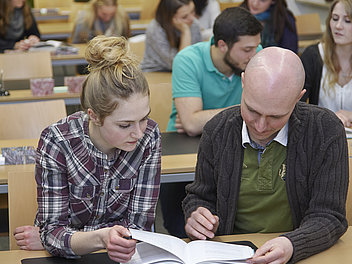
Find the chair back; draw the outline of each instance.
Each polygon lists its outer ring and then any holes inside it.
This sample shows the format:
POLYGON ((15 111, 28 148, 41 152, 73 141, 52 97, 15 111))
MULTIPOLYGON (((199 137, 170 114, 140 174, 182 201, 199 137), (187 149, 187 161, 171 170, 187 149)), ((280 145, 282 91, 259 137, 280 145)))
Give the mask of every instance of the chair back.
POLYGON ((13 171, 8 173, 8 201, 9 223, 9 238, 10 250, 21 249, 16 245, 16 241, 13 235, 14 230, 19 226, 30 225, 34 224, 35 217, 37 210, 37 191, 34 170, 33 166, 33 170, 23 171, 13 171))
POLYGON ((27 80, 33 78, 51 78, 53 75, 51 59, 50 52, 16 52, 10 53, 0 54, 0 70, 3 69, 3 80, 6 81, 23 80, 27 80))
POLYGON ((159 4, 160 0, 150 0, 146 1, 146 0, 142 2, 141 10, 140 15, 140 19, 143 20, 150 20, 156 17, 155 16, 155 15, 157 7, 159 4))
POLYGON ((34 139, 39 138, 43 129, 48 126, 67 116, 65 104, 64 100, 50 100, 26 103, 8 104, 0 104, 0 140, 11 139, 34 139))
POLYGON ((73 0, 33 0, 34 8, 70 8, 73 2, 73 0))
POLYGON ((320 17, 318 13, 308 13, 304 14, 298 15, 295 16, 296 22, 296 26, 298 38, 300 40, 309 40, 320 39, 322 36, 322 32, 320 20, 320 17))
POLYGON ((150 105, 151 109, 150 118, 157 122, 159 125, 161 132, 165 132, 167 127, 172 107, 172 87, 171 83, 159 83, 155 84, 151 83, 153 84, 149 84, 150 92, 150 105))
POLYGON ((143 59, 145 47, 145 43, 146 35, 144 34, 139 34, 128 39, 131 51, 136 55, 140 61, 143 59))

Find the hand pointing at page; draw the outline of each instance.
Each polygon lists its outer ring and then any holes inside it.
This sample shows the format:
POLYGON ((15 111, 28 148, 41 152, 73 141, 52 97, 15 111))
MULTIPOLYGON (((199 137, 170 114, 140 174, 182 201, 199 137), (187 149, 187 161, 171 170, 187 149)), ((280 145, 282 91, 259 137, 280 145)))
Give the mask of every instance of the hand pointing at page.
POLYGON ((185 230, 188 236, 192 239, 199 239, 204 240, 208 238, 212 238, 214 237, 219 224, 219 220, 218 216, 214 215, 207 209, 203 207, 198 207, 197 210, 192 213, 190 217, 186 220, 185 230))

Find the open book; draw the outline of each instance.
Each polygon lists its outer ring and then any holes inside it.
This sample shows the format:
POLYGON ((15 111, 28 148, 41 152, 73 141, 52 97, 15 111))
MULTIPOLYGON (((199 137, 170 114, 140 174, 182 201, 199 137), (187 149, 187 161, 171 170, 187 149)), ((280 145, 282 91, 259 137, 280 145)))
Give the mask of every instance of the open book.
POLYGON ((137 243, 136 252, 128 263, 129 264, 167 263, 196 264, 200 263, 204 264, 217 263, 245 263, 245 260, 251 258, 255 251, 249 246, 238 245, 212 241, 202 240, 192 241, 187 243, 183 240, 173 236, 145 231, 130 229, 132 236, 132 238, 144 242, 137 243))

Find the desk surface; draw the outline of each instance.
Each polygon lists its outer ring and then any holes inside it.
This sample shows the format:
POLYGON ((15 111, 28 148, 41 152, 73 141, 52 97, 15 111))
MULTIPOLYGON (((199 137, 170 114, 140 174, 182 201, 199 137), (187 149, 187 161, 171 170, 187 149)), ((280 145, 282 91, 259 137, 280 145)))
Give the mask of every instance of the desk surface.
MULTIPOLYGON (((329 249, 302 261, 298 262, 301 264, 315 264, 348 263, 352 263, 352 227, 349 227, 347 231, 334 246, 329 249)), ((12 251, 0 251, 0 262, 8 264, 20 264, 22 259, 28 258, 47 257, 50 255, 45 251, 32 251, 14 250, 12 251)), ((246 234, 242 235, 233 235, 217 237, 213 240, 226 242, 231 241, 235 241, 248 240, 252 242, 259 247, 265 243, 266 241, 278 236, 278 234, 246 234)))

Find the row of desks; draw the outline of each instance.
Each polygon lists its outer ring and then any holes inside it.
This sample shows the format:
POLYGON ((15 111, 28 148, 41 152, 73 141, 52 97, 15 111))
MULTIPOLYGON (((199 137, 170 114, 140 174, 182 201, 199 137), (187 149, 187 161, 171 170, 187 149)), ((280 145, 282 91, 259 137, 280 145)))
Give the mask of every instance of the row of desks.
MULTIPOLYGON (((28 102, 48 100, 63 99, 65 100, 66 105, 80 105, 80 93, 58 93, 50 95, 42 96, 33 96, 31 90, 27 87, 22 87, 25 89, 15 90, 10 90, 10 96, 0 96, 0 104, 15 103, 28 102)), ((144 74, 150 87, 155 84, 164 83, 171 83, 171 73, 167 72, 149 72, 144 74)), ((62 55, 59 59, 63 61, 63 64, 65 60, 74 60, 79 59, 79 53, 77 56, 73 55, 62 55)))
MULTIPOLYGON (((352 263, 352 227, 349 227, 346 233, 339 239, 335 245, 328 249, 322 252, 299 262, 299 264, 315 264, 348 263, 352 263)), ((0 263, 13 264, 20 264, 22 259, 35 258, 44 258, 51 257, 47 251, 34 251, 14 250, 12 251, 0 251, 0 263)), ((224 242, 239 241, 249 240, 258 247, 262 246, 265 242, 269 240, 278 236, 280 234, 244 234, 240 235, 232 235, 216 237, 212 240, 224 242)), ((50 261, 47 259, 42 259, 42 261, 37 263, 47 264, 54 263, 58 264, 62 264, 67 263, 67 259, 55 259, 55 261, 50 261)), ((75 263, 75 261, 71 260, 70 263, 72 262, 75 263)))
MULTIPOLYGON (((41 34, 41 39, 43 40, 56 39, 66 39, 70 38, 74 28, 74 22, 66 21, 58 21, 60 22, 44 23, 39 23, 38 26, 39 31, 41 34)), ((136 31, 145 31, 151 20, 149 19, 146 20, 130 20, 130 29, 132 33, 136 31)))

